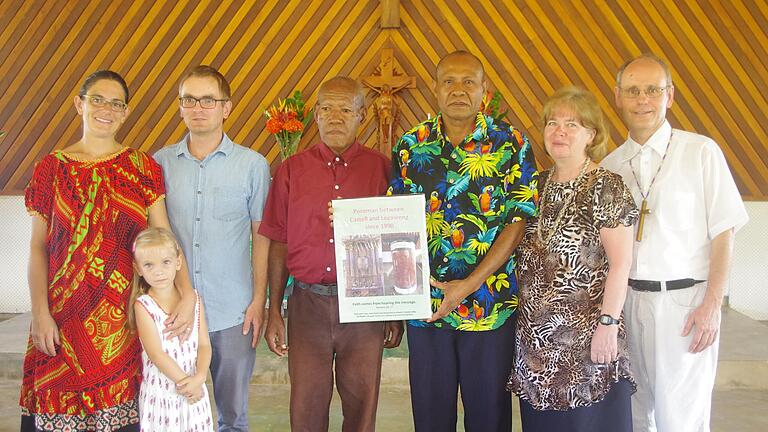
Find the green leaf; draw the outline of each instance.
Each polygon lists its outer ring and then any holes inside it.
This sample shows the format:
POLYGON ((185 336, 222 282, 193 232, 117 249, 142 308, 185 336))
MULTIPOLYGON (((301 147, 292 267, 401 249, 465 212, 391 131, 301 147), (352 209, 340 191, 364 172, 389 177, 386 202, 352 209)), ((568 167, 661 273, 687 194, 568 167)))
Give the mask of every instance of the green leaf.
MULTIPOLYGON (((487 231, 487 227, 485 223, 481 219, 474 215, 468 214, 461 214, 457 216, 457 219, 462 219, 471 223, 478 227, 479 231, 487 231)), ((474 196, 473 204, 477 200, 477 196, 474 196)), ((469 193, 471 199, 474 194, 469 193)), ((479 209, 479 204, 478 207, 479 209)))

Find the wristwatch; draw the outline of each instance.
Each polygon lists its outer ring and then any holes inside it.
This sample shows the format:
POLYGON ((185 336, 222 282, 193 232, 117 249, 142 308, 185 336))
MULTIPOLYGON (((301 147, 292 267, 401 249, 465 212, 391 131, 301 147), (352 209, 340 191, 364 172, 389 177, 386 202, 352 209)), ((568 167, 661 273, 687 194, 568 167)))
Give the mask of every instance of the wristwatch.
POLYGON ((601 315, 600 315, 598 320, 599 324, 606 325, 614 325, 619 324, 619 320, 607 314, 603 314, 601 315))

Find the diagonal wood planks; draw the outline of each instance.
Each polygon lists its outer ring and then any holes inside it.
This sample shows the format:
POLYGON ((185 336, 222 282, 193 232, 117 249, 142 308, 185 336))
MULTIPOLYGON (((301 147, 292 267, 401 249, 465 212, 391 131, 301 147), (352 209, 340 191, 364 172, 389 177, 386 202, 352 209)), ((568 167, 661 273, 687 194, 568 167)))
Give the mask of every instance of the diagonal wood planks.
MULTIPOLYGON (((513 1, 401 0, 399 29, 381 29, 379 0, 343 1, 319 0, 180 1, 118 0, 0 0, 0 129, 8 133, 0 139, 0 193, 20 194, 29 179, 34 163, 47 153, 76 141, 82 131, 71 101, 84 77, 98 68, 112 68, 125 76, 132 91, 131 114, 117 137, 125 144, 151 152, 180 139, 185 131, 176 106, 178 77, 195 64, 212 64, 225 74, 232 84, 234 109, 225 126, 231 138, 264 154, 275 166, 279 161, 274 139, 265 131, 264 109, 299 88, 312 104, 320 82, 334 75, 367 76, 375 69, 381 48, 392 47, 400 70, 417 78, 417 87, 399 93, 402 113, 398 125, 400 132, 437 111, 431 86, 434 66, 441 56, 458 48, 472 51, 484 61, 491 88, 500 90, 505 98, 511 122, 528 132, 543 167, 550 163, 542 148, 539 113, 548 95, 565 84, 581 85, 596 94, 610 121, 612 147, 621 142, 627 131, 613 105, 614 71, 627 58, 649 50, 669 60, 674 76, 677 102, 668 115, 673 125, 711 136, 721 145, 745 199, 768 200, 768 55, 768 5, 750 0, 613 1, 575 0, 513 1)), ((368 146, 375 145, 375 119, 370 107, 359 137, 368 146)), ((306 147, 318 139, 317 127, 310 125, 299 148, 306 147)))

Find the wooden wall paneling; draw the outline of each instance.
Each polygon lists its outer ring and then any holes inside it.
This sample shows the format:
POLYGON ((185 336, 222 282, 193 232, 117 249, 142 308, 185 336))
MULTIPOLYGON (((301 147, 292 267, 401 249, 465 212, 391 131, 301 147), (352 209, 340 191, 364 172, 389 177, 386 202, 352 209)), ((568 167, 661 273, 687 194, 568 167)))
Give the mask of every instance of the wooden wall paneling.
MULTIPOLYGON (((504 95, 511 122, 528 133, 542 167, 550 163, 543 151, 539 117, 543 103, 558 88, 569 83, 582 86, 595 93, 611 125, 611 148, 623 141, 627 131, 613 103, 614 72, 625 59, 650 50, 668 59, 675 79, 676 103, 668 113, 672 125, 709 135, 721 145, 744 197, 751 199, 768 199, 768 108, 768 3, 748 0, 682 0, 673 3, 664 0, 595 2, 590 0, 476 2, 464 0, 400 0, 400 28, 381 29, 382 6, 378 0, 305 2, 298 0, 245 0, 240 2, 120 0, 25 1, 3 0, 0 4, 0 120, 0 129, 8 133, 0 139, 0 193, 20 193, 28 180, 34 162, 52 150, 72 143, 81 137, 80 124, 71 101, 83 77, 99 68, 109 68, 124 74, 132 92, 131 112, 117 137, 125 144, 151 152, 180 139, 185 131, 177 106, 177 81, 183 73, 196 64, 212 64, 232 82, 234 108, 225 126, 231 138, 264 154, 274 167, 279 161, 275 139, 265 131, 264 109, 300 88, 311 106, 321 81, 340 73, 359 78, 371 74, 378 64, 381 48, 392 47, 399 70, 416 78, 416 87, 398 93, 401 112, 397 126, 401 132, 436 112, 432 84, 438 58, 456 49, 468 49, 484 60, 491 87, 504 95)), ((377 124, 371 103, 376 92, 368 91, 369 108, 359 136, 366 145, 375 145, 377 124)), ((299 147, 304 148, 319 139, 316 126, 312 122, 299 147)))
MULTIPOLYGON (((52 72, 43 72, 41 76, 47 77, 45 81, 35 86, 47 90, 46 100, 61 101, 60 105, 44 103, 39 106, 34 116, 37 120, 27 124, 23 133, 26 141, 33 145, 33 151, 26 154, 19 153, 12 161, 20 161, 19 168, 9 182, 20 188, 28 182, 32 166, 37 159, 34 155, 48 153, 57 145, 68 145, 79 139, 80 128, 78 122, 61 122, 64 119, 77 117, 72 100, 83 77, 98 69, 104 68, 106 64, 111 64, 120 52, 118 44, 105 43, 112 49, 98 51, 99 43, 85 43, 81 44, 73 43, 73 47, 80 47, 65 67, 71 73, 63 75, 67 78, 62 79, 52 72), (72 137, 62 139, 62 135, 72 137), (90 59, 90 64, 84 63, 90 59), (74 63, 77 67, 69 66, 74 63), (70 83, 77 83, 74 87, 70 83)), ((96 22, 94 30, 81 36, 87 42, 92 33, 109 32, 114 35, 118 35, 124 40, 130 32, 126 28, 131 22, 118 19, 124 15, 130 4, 105 2, 103 15, 94 14, 90 19, 96 22), (119 23, 115 28, 111 25, 115 22, 119 23)))
POLYGON ((698 74, 694 76, 692 82, 702 84, 701 98, 706 100, 707 105, 715 107, 722 120, 713 122, 711 127, 724 131, 724 138, 729 144, 728 149, 734 152, 732 158, 738 158, 745 168, 743 174, 752 173, 756 177, 754 193, 759 193, 759 183, 768 184, 768 168, 748 143, 757 139, 757 134, 765 136, 767 132, 755 120, 751 112, 744 103, 735 103, 741 99, 732 82, 736 79, 734 75, 726 74, 715 60, 711 54, 716 51, 711 45, 706 47, 698 37, 698 32, 688 25, 690 21, 685 19, 675 8, 674 4, 659 6, 659 10, 649 11, 649 14, 659 14, 666 10, 667 14, 682 23, 672 29, 679 35, 674 39, 679 41, 679 49, 701 60, 690 64, 699 65, 698 74), (730 79, 711 79, 715 77, 726 77, 730 79), (740 124, 746 124, 749 128, 741 128, 740 124))
MULTIPOLYGON (((372 12, 372 8, 366 9, 366 3, 357 1, 352 9, 343 14, 339 14, 339 9, 333 8, 325 11, 325 16, 333 18, 329 21, 340 20, 338 27, 332 26, 325 28, 318 26, 311 28, 312 33, 305 40, 318 42, 323 47, 317 55, 306 68, 298 68, 303 59, 301 55, 292 56, 287 63, 275 65, 279 69, 278 78, 274 81, 264 97, 260 99, 263 103, 259 112, 263 113, 267 106, 293 92, 293 88, 285 88, 284 83, 291 74, 281 73, 283 71, 302 71, 303 77, 299 79, 296 87, 301 89, 306 81, 315 76, 322 69, 327 72, 316 79, 317 83, 313 87, 318 86, 323 79, 336 75, 340 72, 340 66, 332 59, 349 58, 349 50, 355 49, 355 44, 344 43, 345 36, 350 43, 353 35, 338 31, 333 31, 334 28, 343 29, 370 29, 378 18, 372 12), (356 22, 362 19, 367 20, 362 22, 356 22)), ((251 130, 256 136, 256 142, 262 142, 268 140, 273 141, 274 137, 269 137, 265 127, 251 130)), ((312 105, 316 99, 316 91, 305 91, 306 102, 312 105)), ((307 138, 302 140, 300 148, 305 148, 308 142, 307 138)), ((278 153, 277 146, 273 145, 272 152, 278 153)), ((297 48, 308 49, 303 43, 297 48)), ((260 121, 265 122, 262 115, 260 121)), ((340 1, 334 3, 340 6, 340 1)))
MULTIPOLYGON (((270 42, 265 45, 259 44, 256 50, 251 53, 248 60, 234 79, 235 83, 240 95, 239 103, 247 112, 251 112, 258 126, 264 111, 258 109, 274 81, 269 75, 275 66, 270 66, 270 60, 284 62, 288 59, 287 49, 289 42, 286 37, 291 28, 287 23, 296 15, 302 15, 297 10, 298 4, 291 3, 284 7, 276 8, 280 13, 275 17, 274 25, 270 25, 263 39, 270 42), (244 82, 236 82, 243 77, 244 82)), ((247 145, 236 132, 243 129, 244 124, 248 120, 246 115, 230 120, 231 133, 234 140, 247 145)), ((263 154, 268 155, 267 151, 261 150, 263 154)), ((305 11, 305 16, 310 12, 305 11)))
MULTIPOLYGON (((32 21, 5 58, 9 59, 0 63, 0 85, 3 89, 0 99, 0 118, 5 123, 16 125, 23 124, 23 120, 29 117, 30 113, 24 114, 24 110, 28 108, 26 101, 23 97, 30 89, 23 84, 29 82, 29 78, 40 78, 39 74, 35 76, 29 73, 38 63, 42 63, 49 56, 42 56, 39 51, 34 55, 35 46, 39 50, 46 44, 50 45, 55 31, 53 22, 60 17, 59 13, 45 13, 41 11, 37 14, 29 14, 34 16, 32 21), (29 61, 18 61, 25 58, 29 61), (9 61, 16 58, 17 61, 9 61)), ((0 158, 3 158, 10 149, 10 145, 18 135, 18 130, 11 128, 3 127, 7 134, 0 143, 0 158)), ((0 164, 0 168, 5 171, 4 165, 0 164)), ((0 171, 0 179, 5 173, 0 171)), ((52 48, 49 55, 54 53, 52 48)), ((64 18, 68 17, 65 13, 64 18)))
MULTIPOLYGON (((532 125, 536 123, 535 117, 528 114, 536 111, 525 108, 535 106, 540 103, 535 94, 519 73, 509 74, 509 70, 519 70, 520 63, 505 55, 505 50, 502 46, 503 40, 499 41, 496 37, 487 36, 499 34, 493 31, 493 22, 488 26, 481 17, 484 11, 480 8, 480 15, 471 7, 463 9, 466 17, 461 21, 471 23, 467 27, 473 29, 474 36, 478 38, 481 46, 477 47, 489 58, 484 64, 495 64, 501 66, 496 82, 506 84, 510 91, 519 90, 514 94, 521 94, 524 98, 517 98, 516 103, 510 106, 510 110, 516 113, 518 118, 532 125), (512 80, 503 78, 512 77, 512 80)), ((477 2, 474 6, 479 8, 481 2, 477 2)))
POLYGON ((8 152, 3 155, 0 161, 0 183, 6 184, 21 165, 25 168, 35 160, 34 154, 40 152, 41 147, 47 148, 56 137, 41 136, 40 132, 45 124, 50 124, 52 114, 57 106, 44 103, 57 82, 57 77, 64 73, 74 57, 81 51, 87 51, 88 44, 84 44, 87 34, 85 29, 97 22, 105 4, 97 4, 90 8, 81 8, 63 9, 44 36, 36 43, 34 48, 26 47, 30 61, 25 63, 12 82, 11 87, 16 89, 10 105, 14 110, 9 120, 12 124, 20 124, 21 128, 8 131, 8 152), (28 145, 11 148, 10 143, 19 139, 28 145), (57 49, 56 40, 62 40, 62 49, 57 49), (37 127, 30 127, 35 124, 30 119, 38 119, 37 127), (75 27, 78 31, 67 31, 75 27), (19 119, 26 119, 26 122, 19 122, 19 119), (26 159, 28 164, 21 164, 26 159))
POLYGON ((176 96, 173 89, 179 77, 188 69, 185 63, 185 58, 191 61, 202 60, 201 46, 211 38, 199 37, 208 25, 217 26, 228 8, 205 2, 187 2, 184 10, 174 17, 173 21, 168 20, 163 24, 173 26, 170 41, 161 34, 157 37, 156 51, 160 54, 156 64, 149 68, 145 79, 139 83, 136 98, 140 100, 136 107, 137 112, 148 113, 143 116, 143 123, 134 124, 123 141, 135 143, 137 148, 149 151, 157 141, 164 125, 174 116, 174 108, 171 102, 176 96))
MULTIPOLYGON (((683 58, 687 55, 693 55, 697 61, 681 62, 676 71, 673 65, 673 80, 676 84, 676 99, 688 101, 694 109, 690 110, 693 118, 697 117, 702 121, 702 125, 695 125, 697 130, 704 128, 711 130, 712 138, 721 143, 731 143, 723 148, 731 164, 731 168, 742 174, 749 172, 750 168, 754 168, 751 161, 739 155, 734 146, 747 139, 739 131, 730 128, 735 122, 730 113, 721 103, 720 92, 711 86, 720 82, 711 79, 714 74, 708 69, 707 58, 709 54, 696 51, 693 47, 686 48, 684 44, 690 44, 689 39, 681 35, 675 36, 675 32, 681 33, 680 26, 675 26, 671 28, 657 28, 658 35, 656 39, 670 58, 683 58), (714 110, 722 121, 715 122, 704 105, 714 110)), ((744 182, 741 186, 747 188, 750 194, 758 193, 759 188, 754 180, 748 176, 742 175, 744 182)), ((660 10, 646 7, 643 13, 649 17, 649 22, 661 18, 660 10)), ((644 7, 636 3, 634 7, 644 7)), ((733 93, 727 96, 734 97, 733 93)))

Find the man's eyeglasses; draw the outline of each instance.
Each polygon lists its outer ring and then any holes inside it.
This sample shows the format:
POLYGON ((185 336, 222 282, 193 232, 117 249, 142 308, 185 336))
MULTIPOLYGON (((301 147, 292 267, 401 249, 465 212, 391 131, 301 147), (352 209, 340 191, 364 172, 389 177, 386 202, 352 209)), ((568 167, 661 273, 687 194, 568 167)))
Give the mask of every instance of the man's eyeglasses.
POLYGON ((199 99, 191 96, 184 96, 179 98, 180 103, 181 107, 186 108, 194 108, 199 101, 201 107, 205 109, 211 109, 215 107, 217 102, 225 102, 229 99, 216 99, 212 97, 204 97, 199 99))
POLYGON ((624 88, 620 88, 620 91, 623 96, 627 98, 638 98, 643 94, 649 98, 657 98, 661 96, 673 86, 656 87, 658 86, 650 86, 643 89, 634 86, 632 87, 624 88))
POLYGON ((97 108, 101 108, 107 106, 113 111, 122 113, 126 110, 128 106, 125 102, 118 100, 108 100, 100 96, 90 95, 80 95, 81 100, 87 99, 91 105, 97 108))

